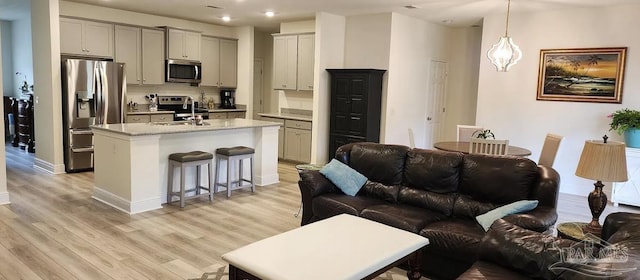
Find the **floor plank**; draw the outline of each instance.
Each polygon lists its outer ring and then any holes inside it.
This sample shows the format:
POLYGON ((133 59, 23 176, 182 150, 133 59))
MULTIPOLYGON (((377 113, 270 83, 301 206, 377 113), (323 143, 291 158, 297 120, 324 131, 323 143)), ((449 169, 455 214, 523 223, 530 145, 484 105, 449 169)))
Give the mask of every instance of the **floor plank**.
MULTIPOLYGON (((187 201, 186 208, 180 209, 175 203, 156 210, 131 216, 114 209, 91 198, 93 183, 93 173, 89 172, 69 174, 51 175, 33 169, 33 155, 9 146, 5 148, 7 156, 7 182, 12 204, 0 206, 0 279, 200 279, 204 273, 225 272, 226 263, 219 257, 224 253, 258 240, 298 227, 300 223, 300 217, 295 217, 300 205, 300 194, 297 185, 298 176, 294 163, 281 162, 278 167, 281 183, 257 188, 255 193, 245 190, 234 191, 230 199, 218 194, 211 203, 207 198, 199 198, 187 201)), ((589 221, 590 215, 585 197, 561 194, 559 200, 559 222, 576 221, 589 221)), ((616 208, 610 205, 602 216, 617 211, 640 212, 638 208, 622 206, 616 208)))

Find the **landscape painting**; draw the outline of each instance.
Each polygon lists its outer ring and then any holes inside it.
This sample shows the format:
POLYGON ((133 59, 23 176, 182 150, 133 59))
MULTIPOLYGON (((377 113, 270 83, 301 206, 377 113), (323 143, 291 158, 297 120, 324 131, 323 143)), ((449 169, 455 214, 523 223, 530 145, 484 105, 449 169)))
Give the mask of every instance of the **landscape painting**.
POLYGON ((626 52, 626 47, 619 48, 594 48, 572 49, 543 49, 540 53, 540 62, 538 84, 537 100, 570 101, 612 103, 621 103, 622 89, 626 52))

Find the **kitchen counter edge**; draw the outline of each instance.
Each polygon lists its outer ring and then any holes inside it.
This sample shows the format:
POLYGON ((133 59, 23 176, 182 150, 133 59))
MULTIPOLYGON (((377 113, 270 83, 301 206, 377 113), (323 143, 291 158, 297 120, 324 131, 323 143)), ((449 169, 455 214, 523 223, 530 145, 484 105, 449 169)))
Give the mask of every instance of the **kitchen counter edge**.
POLYGON ((164 125, 148 123, 126 123, 118 124, 92 125, 90 129, 129 136, 145 136, 152 135, 173 134, 199 132, 237 129, 252 128, 275 126, 281 126, 281 123, 246 119, 215 120, 204 120, 211 125, 200 126, 184 125, 164 125))
POLYGON ((297 114, 277 113, 260 113, 257 115, 264 117, 276 118, 285 119, 295 120, 312 122, 312 116, 302 115, 297 114))

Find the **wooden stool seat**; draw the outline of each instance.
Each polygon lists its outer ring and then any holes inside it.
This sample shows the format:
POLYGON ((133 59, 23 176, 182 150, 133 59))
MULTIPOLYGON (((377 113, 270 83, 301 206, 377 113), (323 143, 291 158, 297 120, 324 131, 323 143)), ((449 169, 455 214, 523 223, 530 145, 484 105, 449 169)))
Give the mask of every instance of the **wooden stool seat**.
POLYGON ((185 193, 192 192, 197 193, 193 196, 188 197, 193 198, 201 196, 208 195, 210 202, 213 198, 213 189, 214 185, 213 174, 213 154, 201 151, 193 151, 186 153, 174 153, 169 155, 168 189, 167 192, 167 204, 171 203, 173 196, 179 196, 180 206, 182 209, 185 204, 185 193), (196 166, 196 187, 189 189, 185 189, 185 177, 186 167, 196 166), (208 187, 201 186, 201 165, 208 165, 208 176, 209 180, 208 187), (180 190, 176 192, 173 189, 173 174, 176 167, 180 167, 180 190), (201 194, 201 190, 206 190, 208 193, 201 194))
POLYGON ((218 186, 222 186, 226 188, 228 199, 231 195, 231 191, 235 189, 249 188, 250 187, 253 193, 255 190, 254 177, 253 158, 256 151, 252 148, 241 146, 235 146, 237 147, 225 148, 220 148, 216 149, 216 166, 214 188, 214 192, 218 192, 218 186), (219 181, 219 176, 220 166, 222 159, 227 161, 226 169, 227 167, 227 179, 225 183, 219 181), (243 159, 250 159, 250 172, 251 178, 247 179, 243 178, 243 159), (231 177, 231 162, 238 162, 238 167, 239 173, 237 181, 233 181, 231 177), (243 185, 244 182, 250 183, 247 185, 243 185), (233 184, 237 184, 234 189, 233 184))

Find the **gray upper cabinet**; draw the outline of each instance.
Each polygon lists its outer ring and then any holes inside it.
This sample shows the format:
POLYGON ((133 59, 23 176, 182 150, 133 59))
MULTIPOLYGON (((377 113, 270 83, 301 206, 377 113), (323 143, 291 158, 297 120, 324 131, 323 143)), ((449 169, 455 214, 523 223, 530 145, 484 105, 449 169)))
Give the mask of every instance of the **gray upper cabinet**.
POLYGON ((201 34, 197 32, 170 28, 168 28, 168 59, 184 60, 188 60, 199 61, 201 58, 201 34))
POLYGON ((115 28, 115 62, 126 63, 127 75, 127 84, 152 85, 164 84, 164 31, 137 27, 133 26, 121 26, 117 25, 115 28))
POLYGON ((273 85, 274 89, 289 90, 313 90, 314 78, 314 66, 315 34, 296 34, 282 35, 278 34, 274 36, 274 76, 273 85))
POLYGON ((237 85, 237 40, 202 36, 201 60, 202 66, 202 78, 201 85, 206 86, 226 87, 235 88, 237 85))
POLYGON ((60 17, 60 50, 62 54, 103 57, 113 58, 114 54, 114 24, 60 17))

